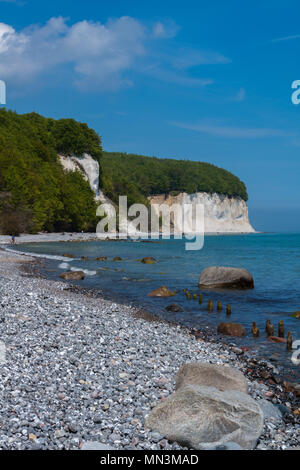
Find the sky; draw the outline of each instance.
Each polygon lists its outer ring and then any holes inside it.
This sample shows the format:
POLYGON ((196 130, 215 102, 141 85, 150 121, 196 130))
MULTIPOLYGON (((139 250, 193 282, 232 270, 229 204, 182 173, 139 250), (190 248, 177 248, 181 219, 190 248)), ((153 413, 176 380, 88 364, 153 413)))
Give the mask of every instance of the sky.
POLYGON ((133 0, 64 0, 45 2, 38 0, 0 0, 0 79, 7 83, 7 107, 21 113, 34 111, 53 118, 71 117, 86 123, 100 134, 105 150, 209 162, 233 172, 248 186, 250 221, 258 231, 300 231, 300 157, 300 106, 292 103, 292 82, 300 79, 299 57, 300 43, 300 4, 293 0, 245 0, 185 1, 171 0, 144 2, 133 0))

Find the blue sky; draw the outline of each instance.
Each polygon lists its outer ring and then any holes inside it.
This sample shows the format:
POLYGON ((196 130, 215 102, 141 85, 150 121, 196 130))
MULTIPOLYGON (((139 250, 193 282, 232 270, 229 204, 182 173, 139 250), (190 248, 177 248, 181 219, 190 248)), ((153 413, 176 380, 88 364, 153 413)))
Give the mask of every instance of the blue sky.
POLYGON ((71 117, 86 122, 101 135, 104 149, 168 157, 207 161, 232 171, 246 183, 249 195, 250 220, 259 230, 300 230, 299 176, 300 172, 300 107, 291 103, 292 82, 300 78, 299 60, 300 38, 299 5, 297 1, 262 0, 258 1, 217 0, 213 2, 168 0, 145 2, 129 0, 124 1, 66 0, 43 2, 35 0, 0 0, 0 78, 7 82, 7 107, 21 113, 33 111, 56 118, 71 117))

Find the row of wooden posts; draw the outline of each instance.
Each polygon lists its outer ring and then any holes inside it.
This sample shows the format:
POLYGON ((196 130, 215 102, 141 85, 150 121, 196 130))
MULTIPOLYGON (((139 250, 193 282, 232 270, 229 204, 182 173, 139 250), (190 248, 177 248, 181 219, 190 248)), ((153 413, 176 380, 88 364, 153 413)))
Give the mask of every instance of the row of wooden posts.
MULTIPOLYGON (((188 290, 184 289, 184 292, 186 296, 187 300, 191 300, 192 297, 194 301, 195 300, 199 299, 199 304, 203 304, 203 296, 200 292, 199 296, 196 294, 191 294, 188 290)), ((274 325, 272 325, 270 319, 267 319, 266 324, 266 333, 268 337, 274 336, 274 325)), ((284 323, 281 319, 278 324, 278 338, 284 338, 284 323)), ((292 337, 291 332, 288 332, 286 342, 287 346, 287 350, 291 350, 293 341, 292 337)), ((260 333, 259 334, 259 329, 256 325, 256 322, 253 322, 252 328, 251 330, 253 337, 259 337, 260 333)), ((207 310, 211 312, 214 311, 213 302, 210 298, 208 301, 207 310)), ((229 316, 231 315, 231 307, 229 303, 226 307, 226 315, 229 316)), ((219 300, 217 303, 217 311, 220 312, 222 311, 222 305, 219 300)))

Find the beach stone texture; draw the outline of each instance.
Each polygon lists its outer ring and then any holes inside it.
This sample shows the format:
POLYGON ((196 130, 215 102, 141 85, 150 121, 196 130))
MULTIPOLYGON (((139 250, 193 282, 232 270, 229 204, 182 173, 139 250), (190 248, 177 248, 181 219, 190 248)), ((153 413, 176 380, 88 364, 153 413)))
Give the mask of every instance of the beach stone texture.
POLYGON ((101 451, 116 450, 116 449, 106 444, 101 443, 96 441, 87 441, 82 445, 81 450, 90 451, 101 451))
POLYGON ((254 288, 254 281, 252 275, 246 270, 242 268, 211 266, 213 267, 208 267, 203 270, 200 276, 198 284, 198 288, 218 288, 241 289, 250 289, 254 288))
POLYGON ((204 450, 226 445, 233 442, 245 450, 254 448, 263 430, 263 414, 258 404, 248 395, 235 390, 220 391, 213 387, 209 387, 189 384, 182 387, 163 402, 154 408, 146 419, 146 425, 151 429, 165 435, 167 439, 198 450, 204 450))
POLYGON ((180 368, 176 377, 176 391, 187 384, 213 387, 221 391, 232 390, 236 390, 247 394, 248 388, 247 381, 243 374, 239 370, 232 367, 221 365, 206 363, 190 363, 184 365, 180 368))

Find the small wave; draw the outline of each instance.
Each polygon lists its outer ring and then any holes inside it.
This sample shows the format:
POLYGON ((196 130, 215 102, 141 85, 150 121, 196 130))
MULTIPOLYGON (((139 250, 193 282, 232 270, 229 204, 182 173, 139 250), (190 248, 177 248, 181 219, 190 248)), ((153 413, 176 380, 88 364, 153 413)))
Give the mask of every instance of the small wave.
POLYGON ((61 269, 69 269, 69 263, 63 262, 61 263, 57 266, 61 269))
POLYGON ((97 274, 97 271, 88 270, 86 269, 82 269, 78 267, 74 267, 76 266, 70 268, 71 271, 80 271, 84 272, 84 274, 88 276, 92 276, 97 274))

